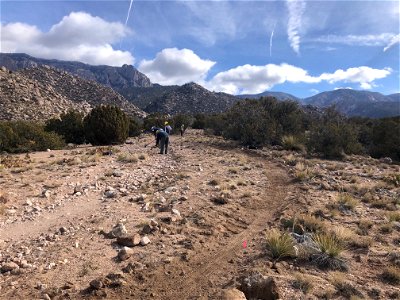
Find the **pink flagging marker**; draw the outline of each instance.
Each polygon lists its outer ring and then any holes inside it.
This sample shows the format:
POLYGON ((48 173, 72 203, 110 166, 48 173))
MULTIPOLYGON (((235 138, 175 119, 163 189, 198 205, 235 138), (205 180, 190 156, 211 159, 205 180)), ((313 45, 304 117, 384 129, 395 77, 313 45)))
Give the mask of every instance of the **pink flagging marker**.
POLYGON ((243 248, 247 248, 247 242, 245 239, 243 242, 243 248))

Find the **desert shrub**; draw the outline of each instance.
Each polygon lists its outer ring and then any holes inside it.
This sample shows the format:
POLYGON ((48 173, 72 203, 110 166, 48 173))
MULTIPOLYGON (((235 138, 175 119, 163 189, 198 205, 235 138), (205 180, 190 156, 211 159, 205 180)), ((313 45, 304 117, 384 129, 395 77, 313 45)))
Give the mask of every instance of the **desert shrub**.
POLYGON ((166 121, 170 121, 168 117, 169 116, 164 115, 160 113, 152 113, 154 114, 149 114, 143 121, 143 128, 146 130, 150 130, 151 127, 154 126, 162 128, 164 127, 166 121))
POLYGON ((192 128, 195 129, 204 129, 206 124, 206 115, 202 114, 196 114, 195 116, 194 114, 194 119, 192 124, 192 128))
POLYGON ((372 157, 378 158, 387 156, 392 158, 393 160, 400 161, 400 117, 396 117, 394 118, 387 118, 376 120, 373 124, 372 129, 372 133, 370 138, 369 145, 367 145, 369 152, 372 157))
POLYGON ((128 136, 129 130, 129 120, 123 111, 117 107, 108 105, 104 106, 99 106, 93 109, 84 120, 84 129, 87 140, 93 145, 102 145, 119 144, 124 143, 128 136))
POLYGON ((277 260, 286 257, 295 257, 295 243, 293 239, 289 234, 285 232, 283 233, 275 229, 270 231, 266 235, 266 246, 268 251, 272 258, 277 260))
POLYGON ((85 142, 85 137, 83 123, 84 114, 77 111, 71 110, 66 113, 62 113, 59 118, 50 119, 46 122, 45 129, 47 131, 53 131, 62 136, 67 143, 81 144, 85 142))
POLYGON ((133 117, 129 117, 129 129, 128 136, 130 137, 134 137, 139 136, 142 131, 142 125, 139 119, 133 117))
POLYGON ((354 126, 346 122, 346 119, 332 108, 325 110, 324 115, 320 121, 315 123, 313 127, 311 128, 307 145, 309 151, 322 154, 326 158, 343 158, 345 154, 354 154, 361 153, 362 147, 358 140, 358 132, 354 126))
POLYGON ((213 135, 221 136, 223 133, 225 129, 227 124, 226 115, 224 114, 214 114, 206 117, 205 122, 205 128, 207 128, 211 130, 213 135))
POLYGON ((34 151, 43 151, 47 149, 60 149, 65 146, 65 143, 61 136, 53 132, 46 132, 43 125, 34 122, 26 121, 5 121, 0 123, 0 151, 4 151, 14 153, 18 153, 34 151))
POLYGON ((180 129, 181 125, 184 125, 184 128, 190 127, 193 121, 193 119, 191 116, 183 114, 177 114, 179 115, 175 115, 172 119, 171 126, 174 128, 173 133, 178 134, 180 129))

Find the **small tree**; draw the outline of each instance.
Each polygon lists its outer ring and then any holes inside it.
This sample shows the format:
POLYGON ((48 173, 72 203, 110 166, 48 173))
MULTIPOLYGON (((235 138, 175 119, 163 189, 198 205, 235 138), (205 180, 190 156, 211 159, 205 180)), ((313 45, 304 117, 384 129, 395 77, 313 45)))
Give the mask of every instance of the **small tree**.
POLYGON ((45 129, 47 131, 53 131, 60 135, 62 135, 67 143, 82 144, 85 140, 84 130, 83 123, 84 114, 77 111, 71 110, 66 113, 61 114, 60 118, 54 118, 47 121, 45 129))
POLYGON ((84 129, 87 140, 93 145, 102 145, 119 144, 124 143, 128 136, 129 130, 129 120, 125 113, 119 108, 115 106, 105 105, 107 106, 99 106, 95 108, 88 114, 84 120, 84 129))

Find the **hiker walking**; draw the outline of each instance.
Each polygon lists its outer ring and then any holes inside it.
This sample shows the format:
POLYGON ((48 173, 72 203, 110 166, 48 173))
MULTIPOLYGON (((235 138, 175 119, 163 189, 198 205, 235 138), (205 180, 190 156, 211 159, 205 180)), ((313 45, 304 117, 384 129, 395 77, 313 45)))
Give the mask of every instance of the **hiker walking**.
POLYGON ((185 127, 183 123, 180 128, 180 134, 182 138, 185 131, 185 127))
POLYGON ((169 134, 165 131, 162 129, 154 127, 154 129, 152 126, 152 131, 154 132, 156 141, 156 145, 155 146, 160 148, 160 154, 167 154, 168 150, 169 140, 169 134))
POLYGON ((164 130, 168 135, 171 134, 172 130, 172 128, 169 124, 167 120, 165 123, 165 127, 164 130))

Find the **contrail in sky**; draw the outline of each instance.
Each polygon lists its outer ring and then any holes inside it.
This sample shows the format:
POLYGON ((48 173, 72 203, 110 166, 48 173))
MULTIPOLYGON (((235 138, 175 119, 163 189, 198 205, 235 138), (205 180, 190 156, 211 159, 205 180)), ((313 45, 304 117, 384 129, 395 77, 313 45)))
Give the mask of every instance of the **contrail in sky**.
POLYGON ((132 6, 133 0, 130 0, 130 3, 128 11, 126 20, 125 24, 126 26, 129 19, 130 13, 132 6))
POLYGON ((270 57, 272 57, 272 41, 273 37, 276 24, 275 22, 273 29, 271 33, 270 40, 270 57))

